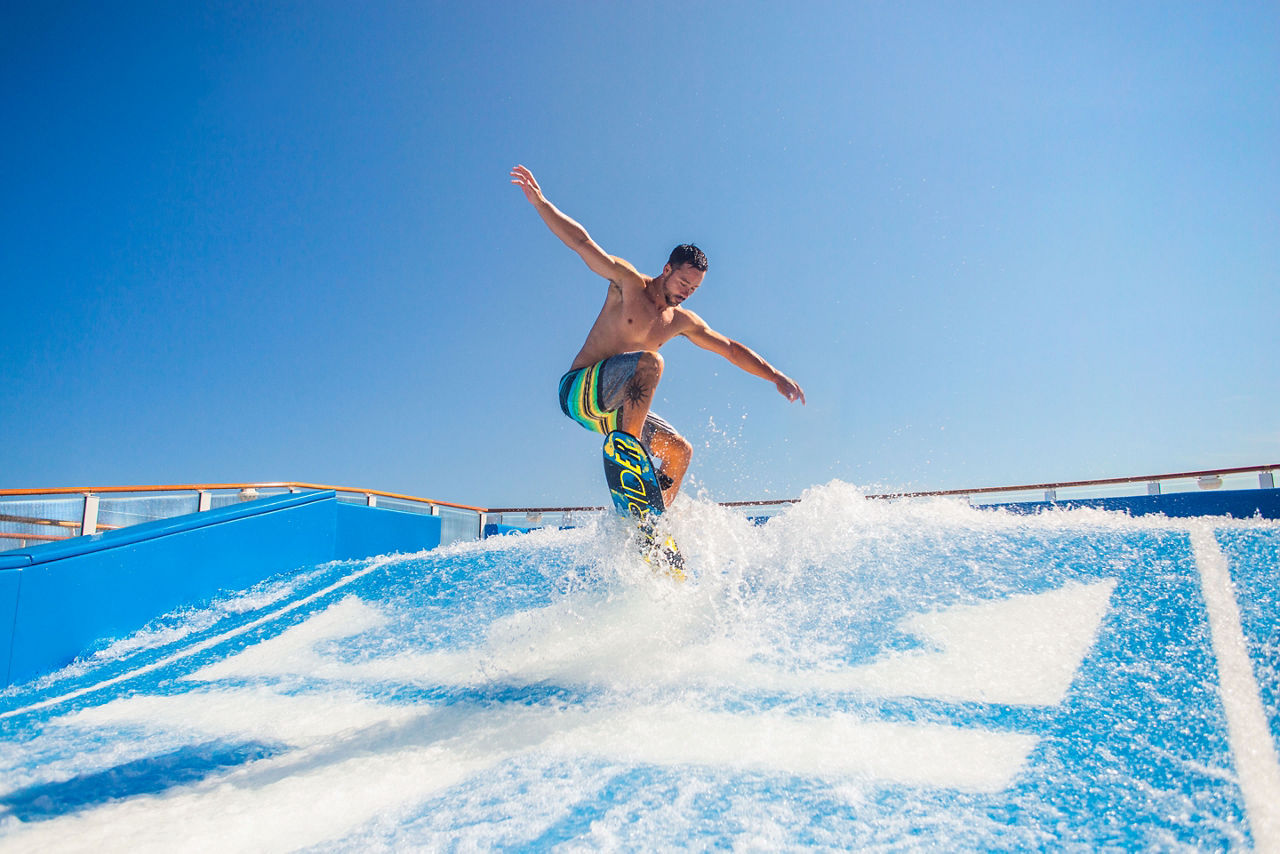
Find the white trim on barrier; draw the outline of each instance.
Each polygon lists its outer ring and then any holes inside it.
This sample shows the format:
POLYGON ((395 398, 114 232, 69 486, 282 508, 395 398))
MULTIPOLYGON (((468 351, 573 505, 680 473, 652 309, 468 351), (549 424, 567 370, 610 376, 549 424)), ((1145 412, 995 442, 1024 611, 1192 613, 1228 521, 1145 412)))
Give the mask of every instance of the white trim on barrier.
POLYGON ((90 493, 84 495, 82 507, 82 517, 80 529, 81 535, 93 534, 97 532, 97 523, 99 504, 99 496, 90 493))

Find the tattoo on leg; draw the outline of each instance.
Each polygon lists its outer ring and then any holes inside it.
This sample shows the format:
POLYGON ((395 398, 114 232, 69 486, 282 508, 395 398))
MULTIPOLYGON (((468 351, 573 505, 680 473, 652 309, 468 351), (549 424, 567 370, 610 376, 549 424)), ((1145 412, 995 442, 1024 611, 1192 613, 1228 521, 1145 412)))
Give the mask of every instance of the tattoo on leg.
POLYGON ((633 405, 641 403, 648 395, 650 390, 647 384, 642 381, 637 377, 633 376, 628 382, 625 389, 626 401, 633 405))

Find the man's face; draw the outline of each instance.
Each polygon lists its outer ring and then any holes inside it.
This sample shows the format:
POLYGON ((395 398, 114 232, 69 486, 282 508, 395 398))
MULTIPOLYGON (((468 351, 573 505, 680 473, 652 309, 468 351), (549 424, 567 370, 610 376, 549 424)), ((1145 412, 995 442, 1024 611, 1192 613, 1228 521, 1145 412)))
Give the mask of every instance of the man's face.
POLYGON ((677 306, 690 296, 701 284, 706 273, 688 264, 675 268, 668 264, 664 267, 665 285, 665 297, 668 306, 677 306))

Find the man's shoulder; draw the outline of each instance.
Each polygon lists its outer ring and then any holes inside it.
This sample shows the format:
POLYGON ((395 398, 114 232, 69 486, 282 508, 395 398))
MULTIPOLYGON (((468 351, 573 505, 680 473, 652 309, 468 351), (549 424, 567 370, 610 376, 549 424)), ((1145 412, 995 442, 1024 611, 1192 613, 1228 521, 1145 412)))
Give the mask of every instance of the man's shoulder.
POLYGON ((626 270, 637 275, 640 275, 637 269, 627 260, 619 256, 611 256, 615 263, 616 263, 626 270))
POLYGON ((642 274, 627 260, 618 256, 610 256, 614 264, 614 274, 611 278, 612 282, 619 284, 632 284, 646 286, 653 279, 642 274))
POLYGON ((697 314, 691 310, 682 306, 678 306, 674 309, 673 320, 673 324, 677 329, 677 334, 682 334, 691 329, 699 329, 708 327, 705 321, 697 314))

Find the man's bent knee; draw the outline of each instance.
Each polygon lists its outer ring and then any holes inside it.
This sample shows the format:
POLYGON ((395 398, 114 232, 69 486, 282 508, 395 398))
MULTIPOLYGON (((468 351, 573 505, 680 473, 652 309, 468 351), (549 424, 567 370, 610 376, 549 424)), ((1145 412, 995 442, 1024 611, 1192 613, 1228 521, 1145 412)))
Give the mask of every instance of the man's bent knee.
POLYGON ((660 376, 664 367, 664 360, 661 354, 656 351, 642 351, 637 361, 637 371, 643 371, 660 376))
POLYGON ((669 463, 686 464, 691 460, 693 446, 683 437, 675 433, 662 431, 653 433, 651 444, 654 451, 665 461, 669 463))

